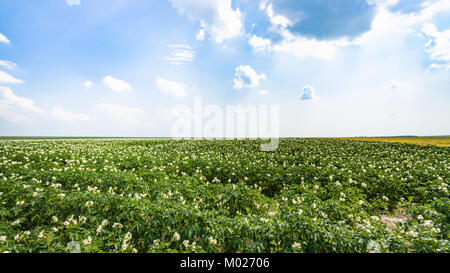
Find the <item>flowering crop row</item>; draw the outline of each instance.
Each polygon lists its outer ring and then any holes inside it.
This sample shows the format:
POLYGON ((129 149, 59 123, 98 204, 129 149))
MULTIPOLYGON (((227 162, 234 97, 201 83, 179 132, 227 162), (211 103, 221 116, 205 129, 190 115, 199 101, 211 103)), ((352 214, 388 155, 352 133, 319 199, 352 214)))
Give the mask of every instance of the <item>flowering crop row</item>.
POLYGON ((28 141, 0 140, 0 252, 64 252, 71 251, 92 252, 449 252, 450 201, 448 192, 450 148, 393 143, 366 142, 332 139, 282 139, 277 152, 263 152, 259 150, 260 140, 205 140, 179 141, 163 139, 90 139, 80 140, 35 139, 28 141))

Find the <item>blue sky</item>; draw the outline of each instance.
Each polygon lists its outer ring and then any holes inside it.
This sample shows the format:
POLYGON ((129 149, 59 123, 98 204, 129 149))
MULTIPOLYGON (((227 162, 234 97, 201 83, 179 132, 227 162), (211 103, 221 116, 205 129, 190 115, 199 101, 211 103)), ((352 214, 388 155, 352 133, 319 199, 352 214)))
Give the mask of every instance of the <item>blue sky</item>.
POLYGON ((278 0, 214 0, 208 1, 186 0, 48 0, 44 1, 2 0, 0 4, 0 135, 141 136, 169 136, 174 117, 170 110, 177 105, 192 106, 194 98, 202 98, 204 105, 280 105, 280 135, 285 136, 433 135, 450 134, 450 2, 446 0, 308 0, 300 1, 278 0))

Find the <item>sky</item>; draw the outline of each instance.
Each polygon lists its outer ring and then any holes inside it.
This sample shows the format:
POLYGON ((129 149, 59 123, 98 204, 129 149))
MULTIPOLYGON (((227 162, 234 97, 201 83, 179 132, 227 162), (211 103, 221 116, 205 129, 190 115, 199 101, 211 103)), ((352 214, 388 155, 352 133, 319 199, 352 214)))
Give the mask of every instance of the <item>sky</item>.
MULTIPOLYGON (((201 101, 203 106, 215 105, 223 109, 228 105, 279 106, 279 135, 285 137, 374 136, 407 135, 450 135, 450 0, 234 0, 50 0, 42 1, 20 0, 1 0, 0 5, 0 136, 110 136, 159 137, 171 136, 174 124, 180 116, 172 110, 181 105, 192 109, 196 99, 201 101)), ((183 115, 191 120, 207 121, 206 116, 183 115)))

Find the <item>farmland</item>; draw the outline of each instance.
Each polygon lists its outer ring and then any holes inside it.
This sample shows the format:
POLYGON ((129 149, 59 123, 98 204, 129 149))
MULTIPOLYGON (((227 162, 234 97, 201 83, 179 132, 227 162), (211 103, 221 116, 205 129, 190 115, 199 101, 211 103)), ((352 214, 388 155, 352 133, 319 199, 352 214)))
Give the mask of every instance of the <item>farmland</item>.
POLYGON ((74 250, 84 252, 369 252, 449 252, 450 199, 448 194, 450 149, 446 147, 426 146, 398 143, 355 141, 343 139, 282 139, 276 152, 260 152, 261 140, 189 140, 178 141, 166 139, 31 139, 26 141, 1 139, 0 147, 0 252, 66 252, 74 250))
POLYGON ((361 141, 379 141, 390 142, 405 143, 423 145, 433 145, 443 147, 450 147, 450 137, 448 136, 439 136, 437 137, 367 137, 351 138, 347 138, 349 139, 361 141))

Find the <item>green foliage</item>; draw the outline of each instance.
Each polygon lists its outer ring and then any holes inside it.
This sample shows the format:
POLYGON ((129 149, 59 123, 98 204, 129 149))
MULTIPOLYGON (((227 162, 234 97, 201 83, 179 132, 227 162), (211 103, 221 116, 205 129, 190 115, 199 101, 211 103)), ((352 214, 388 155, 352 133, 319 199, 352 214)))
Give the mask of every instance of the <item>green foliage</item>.
POLYGON ((163 139, 52 139, 8 140, 2 139, 0 145, 0 252, 65 252, 76 251, 87 252, 449 252, 450 201, 448 192, 449 174, 449 148, 378 142, 359 142, 335 139, 282 139, 278 151, 270 153, 259 151, 261 140, 205 140, 179 141, 163 139), (381 216, 393 214, 400 209, 406 211, 406 216, 394 226, 388 226, 381 216))

